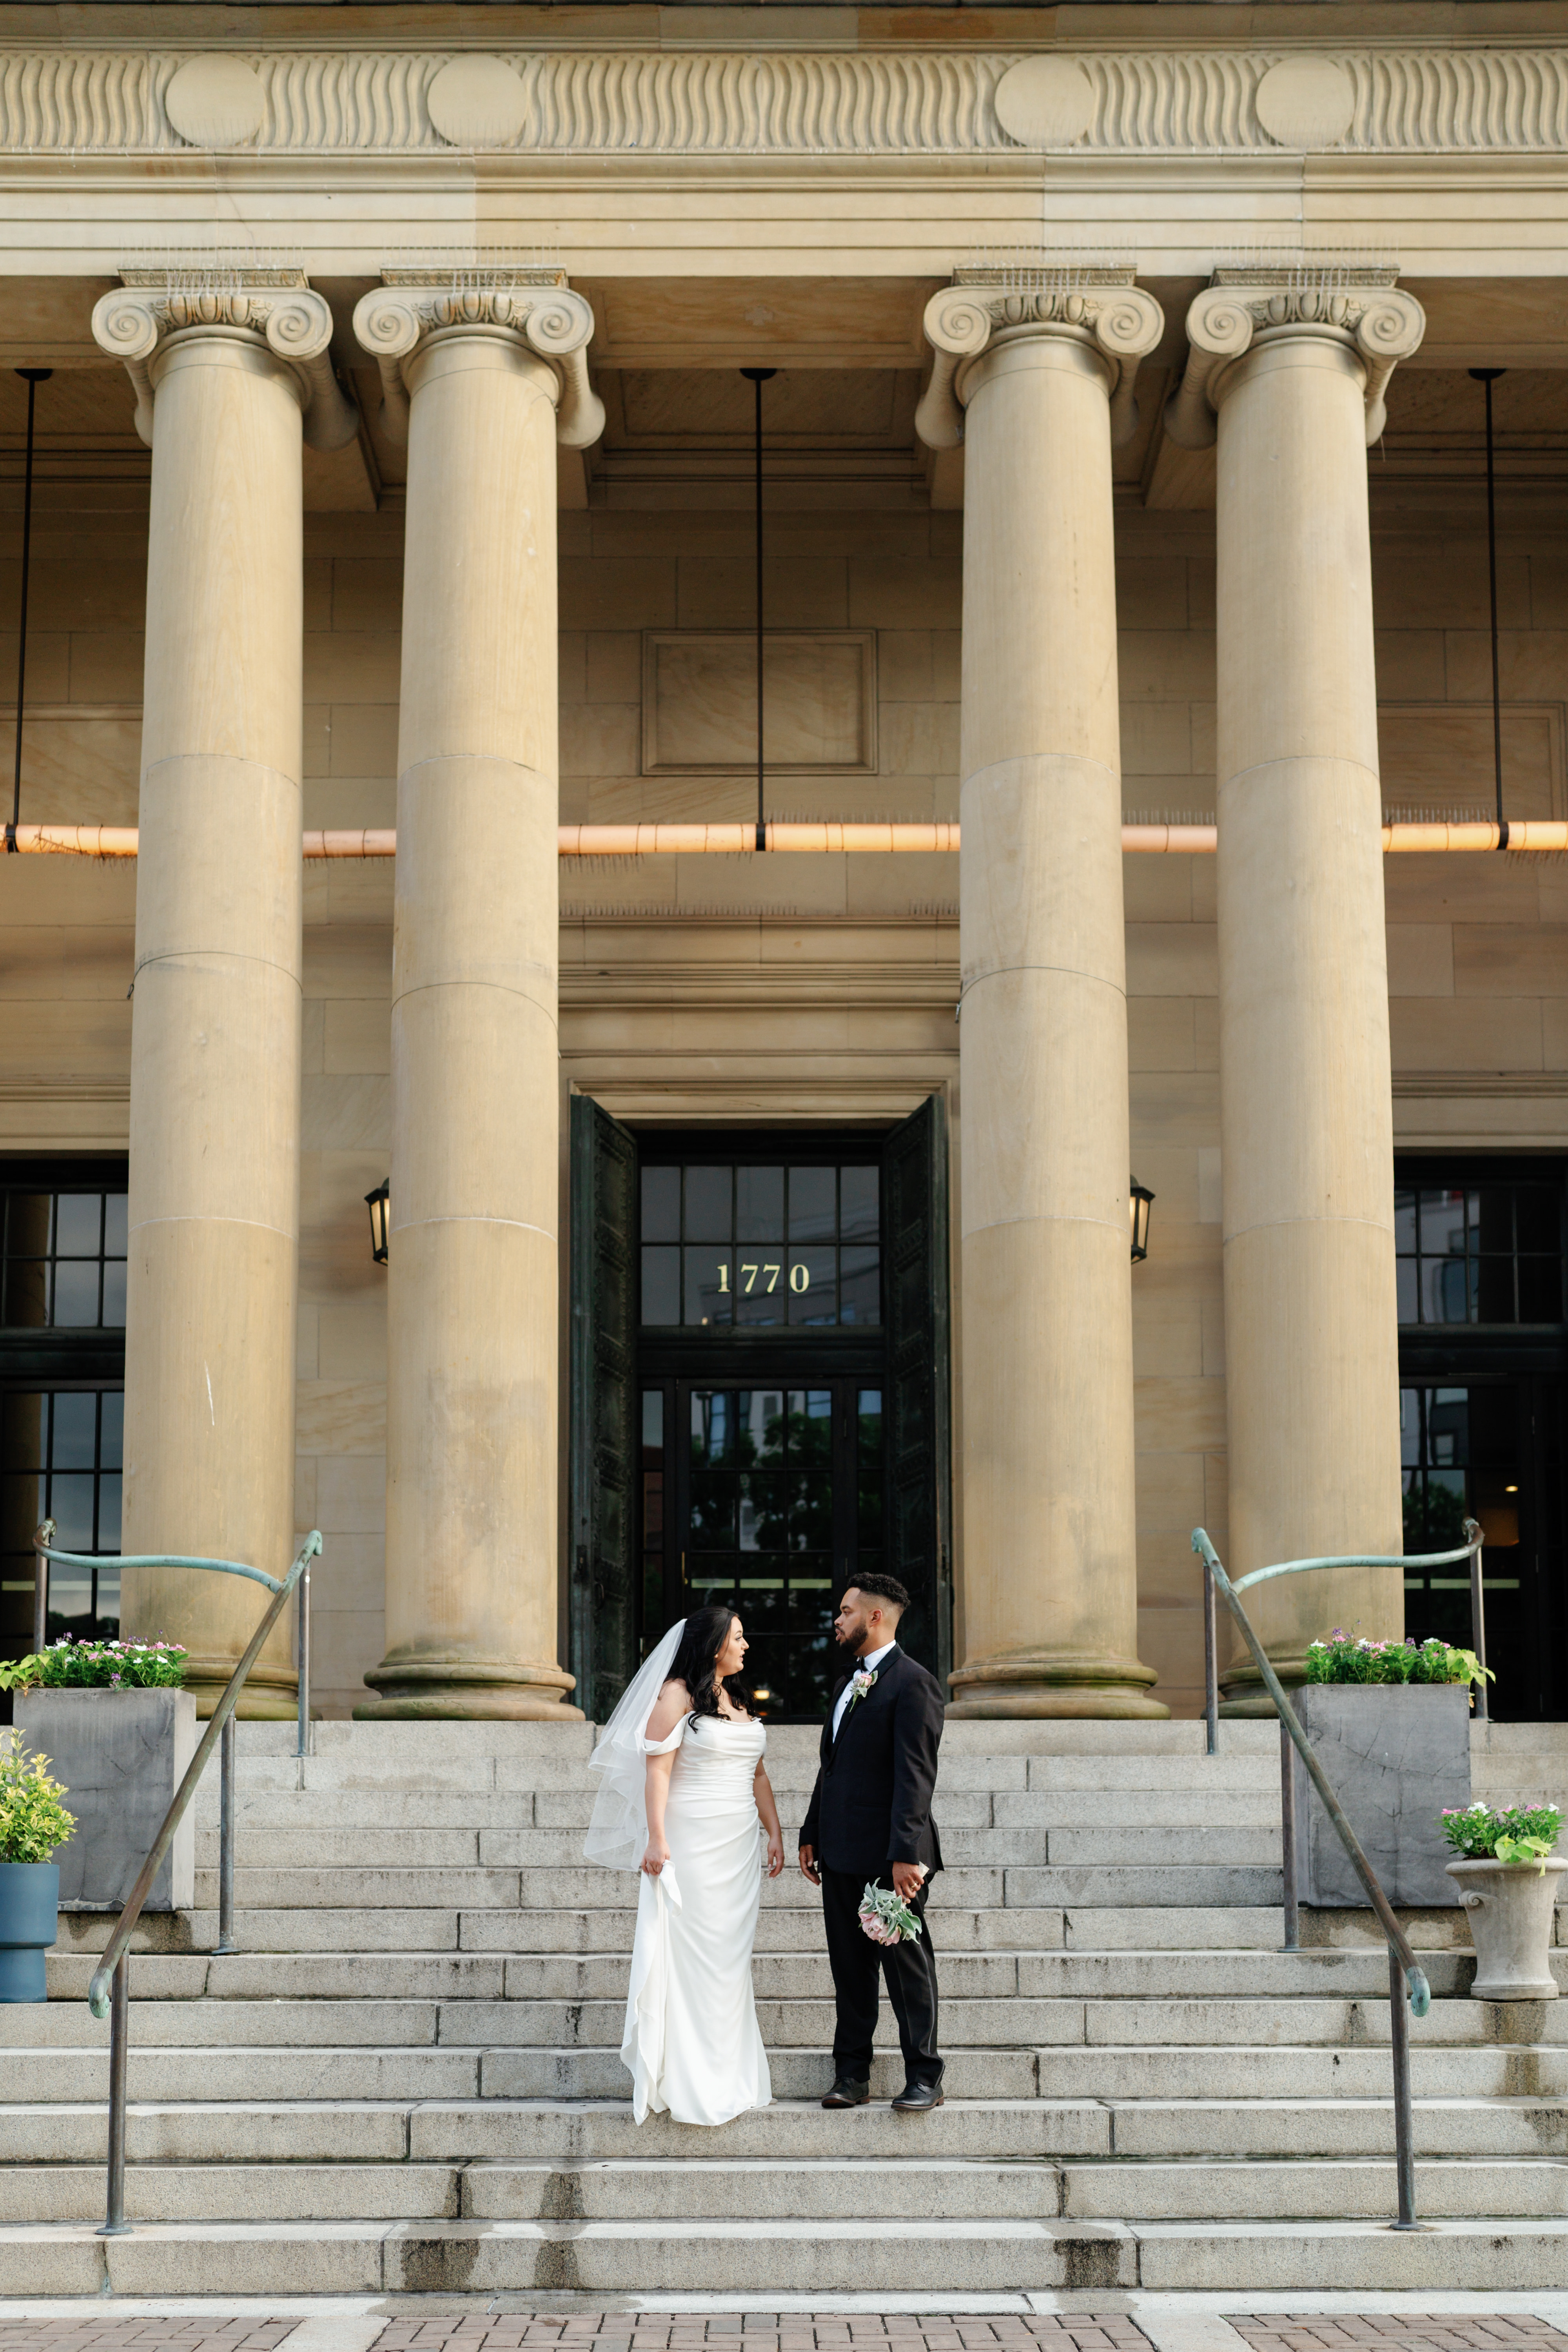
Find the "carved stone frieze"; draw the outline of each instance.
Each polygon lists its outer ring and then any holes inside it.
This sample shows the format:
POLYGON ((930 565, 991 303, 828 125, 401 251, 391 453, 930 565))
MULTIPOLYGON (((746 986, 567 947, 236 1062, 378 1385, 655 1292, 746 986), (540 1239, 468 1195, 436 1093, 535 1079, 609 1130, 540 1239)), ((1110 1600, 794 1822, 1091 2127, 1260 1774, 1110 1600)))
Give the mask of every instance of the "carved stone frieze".
POLYGON ((1373 446, 1385 429, 1385 390, 1397 362, 1415 353, 1425 333, 1426 315, 1415 298, 1395 288, 1394 268, 1326 269, 1305 261, 1299 268, 1268 272, 1266 268, 1219 271, 1215 284, 1194 298, 1187 315, 1189 354, 1182 382, 1167 406, 1163 430, 1177 446, 1195 449, 1212 446, 1216 436, 1216 416, 1231 371, 1258 340, 1290 333, 1331 337, 1355 352, 1365 367, 1366 445, 1373 446))
POLYGON ((26 156, 209 152, 240 145, 258 155, 450 153, 455 145, 552 155, 916 155, 1065 148, 1083 153, 1231 153, 1325 149, 1373 154, 1561 153, 1568 144, 1568 50, 1444 40, 1394 47, 1235 47, 941 55, 923 50, 855 53, 514 49, 489 58, 423 48, 264 49, 211 58, 172 48, 10 47, 0 51, 0 152, 26 156), (1055 104, 1016 86, 998 109, 997 91, 1013 69, 1042 63, 1052 70, 1055 104), (1303 85, 1302 68, 1322 60, 1330 102, 1303 85), (452 106, 454 63, 464 67, 460 106, 452 106), (479 65, 497 67, 486 87, 469 87, 479 65))
POLYGON ((1134 388, 1139 365, 1163 332, 1163 314, 1155 299, 1132 283, 1132 268, 1066 267, 1037 271, 968 271, 931 299, 924 315, 924 331, 934 352, 932 372, 915 414, 920 438, 932 449, 951 449, 962 443, 968 377, 974 362, 1000 333, 1029 329, 1078 337, 1092 345, 1108 365, 1112 440, 1120 446, 1136 432, 1138 415, 1134 388))
POLYGON ((317 449, 334 450, 346 445, 358 431, 358 411, 340 387, 328 356, 333 324, 331 309, 300 272, 287 269, 159 271, 126 267, 121 286, 100 298, 92 313, 92 331, 98 345, 123 362, 137 394, 136 429, 145 445, 153 445, 154 388, 151 371, 158 350, 172 337, 202 328, 253 337, 284 362, 298 385, 306 442, 317 449))
POLYGON ((590 386, 586 352, 595 324, 592 308, 558 270, 422 270, 388 268, 382 286, 362 298, 354 310, 354 330, 362 347, 377 361, 384 391, 380 420, 391 439, 406 440, 410 408, 405 366, 426 339, 444 330, 475 326, 510 333, 553 367, 559 384, 556 439, 566 447, 586 447, 600 437, 605 423, 604 405, 590 386))

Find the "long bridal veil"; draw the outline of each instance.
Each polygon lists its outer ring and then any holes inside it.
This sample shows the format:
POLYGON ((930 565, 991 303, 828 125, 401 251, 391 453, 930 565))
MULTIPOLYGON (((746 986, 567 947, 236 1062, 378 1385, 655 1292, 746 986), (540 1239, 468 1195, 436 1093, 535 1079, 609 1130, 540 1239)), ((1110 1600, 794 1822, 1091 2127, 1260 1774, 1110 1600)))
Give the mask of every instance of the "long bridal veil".
POLYGON ((675 1658, 686 1621, 679 1621, 669 1628, 632 1680, 590 1758, 589 1769, 601 1776, 583 1850, 587 1862, 613 1869, 639 1870, 648 1838, 646 1801, 647 1759, 643 1745, 647 1722, 675 1658))

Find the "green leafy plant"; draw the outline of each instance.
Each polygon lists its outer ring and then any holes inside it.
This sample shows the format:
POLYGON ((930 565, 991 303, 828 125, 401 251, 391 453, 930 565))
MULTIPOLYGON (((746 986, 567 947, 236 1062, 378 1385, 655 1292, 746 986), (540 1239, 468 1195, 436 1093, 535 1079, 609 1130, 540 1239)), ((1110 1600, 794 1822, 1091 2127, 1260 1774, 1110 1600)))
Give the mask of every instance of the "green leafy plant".
POLYGON ((1448 1644, 1435 1637, 1418 1644, 1403 1642, 1369 1640, 1336 1630, 1307 1646, 1305 1680, 1317 1684, 1472 1684, 1494 1678, 1489 1669, 1483 1669, 1473 1652, 1448 1644))
POLYGON ((1494 1859, 1508 1865, 1535 1863, 1544 1875, 1544 1858, 1552 1853, 1561 1831, 1561 1810, 1553 1804, 1532 1807, 1512 1805, 1498 1810, 1478 1801, 1466 1809, 1444 1809, 1439 1820, 1448 1843, 1466 1859, 1494 1859))
POLYGON ((48 1757, 24 1750, 18 1732, 0 1732, 0 1862, 26 1864, 48 1863, 57 1848, 69 1839, 77 1823, 61 1801, 68 1791, 47 1776, 48 1757))
POLYGON ((78 1640, 66 1636, 42 1652, 0 1666, 0 1689, 88 1687, 132 1688, 181 1686, 187 1654, 182 1646, 165 1642, 78 1640))

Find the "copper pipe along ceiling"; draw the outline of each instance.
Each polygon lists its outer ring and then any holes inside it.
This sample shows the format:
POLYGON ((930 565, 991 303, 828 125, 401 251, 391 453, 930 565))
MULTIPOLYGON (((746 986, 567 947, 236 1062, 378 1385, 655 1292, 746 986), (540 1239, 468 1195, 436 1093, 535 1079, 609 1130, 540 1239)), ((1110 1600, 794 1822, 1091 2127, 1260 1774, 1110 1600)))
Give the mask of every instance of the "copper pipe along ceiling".
MULTIPOLYGON (((755 853, 757 826, 752 821, 710 824, 656 823, 561 826, 557 845, 562 857, 755 853)), ((961 847, 958 823, 768 823, 764 828, 766 851, 778 854, 954 853, 961 847)), ((1568 852, 1568 821, 1516 819, 1500 827, 1494 822, 1402 822, 1382 827, 1384 853, 1568 852)), ((135 858, 139 834, 135 827, 34 824, 7 828, 7 846, 18 854, 78 856, 100 859, 135 858)), ((388 859, 396 854, 394 829, 306 831, 302 844, 305 861, 388 859)), ((1123 824, 1122 847, 1126 853, 1213 854, 1217 845, 1215 824, 1123 824)))

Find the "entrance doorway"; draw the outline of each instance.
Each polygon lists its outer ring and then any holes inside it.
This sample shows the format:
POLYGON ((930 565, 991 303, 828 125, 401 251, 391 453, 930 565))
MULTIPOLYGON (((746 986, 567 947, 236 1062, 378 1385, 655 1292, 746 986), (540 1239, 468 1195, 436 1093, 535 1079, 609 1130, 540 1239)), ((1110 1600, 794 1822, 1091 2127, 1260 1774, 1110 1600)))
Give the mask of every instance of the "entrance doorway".
POLYGON ((858 1571, 895 1573, 912 1594, 900 1639, 937 1674, 951 1663, 945 1142, 937 1098, 890 1132, 634 1134, 581 1097, 573 1111, 572 1664, 583 1706, 600 1721, 668 1622, 711 1601, 741 1612, 751 1645, 747 1666, 763 1712, 775 1720, 821 1719, 838 1667, 830 1628, 838 1596, 858 1571))
POLYGON ((677 1379, 641 1386, 644 1634, 706 1604, 728 1604, 741 1613, 750 1645, 747 1670, 760 1705, 776 1718, 821 1717, 840 1668, 830 1628, 839 1593, 857 1573, 882 1571, 886 1555, 883 1389, 861 1377, 829 1379, 801 1387, 799 1366, 779 1368, 770 1382, 765 1366, 746 1366, 736 1375, 755 1386, 677 1379))

